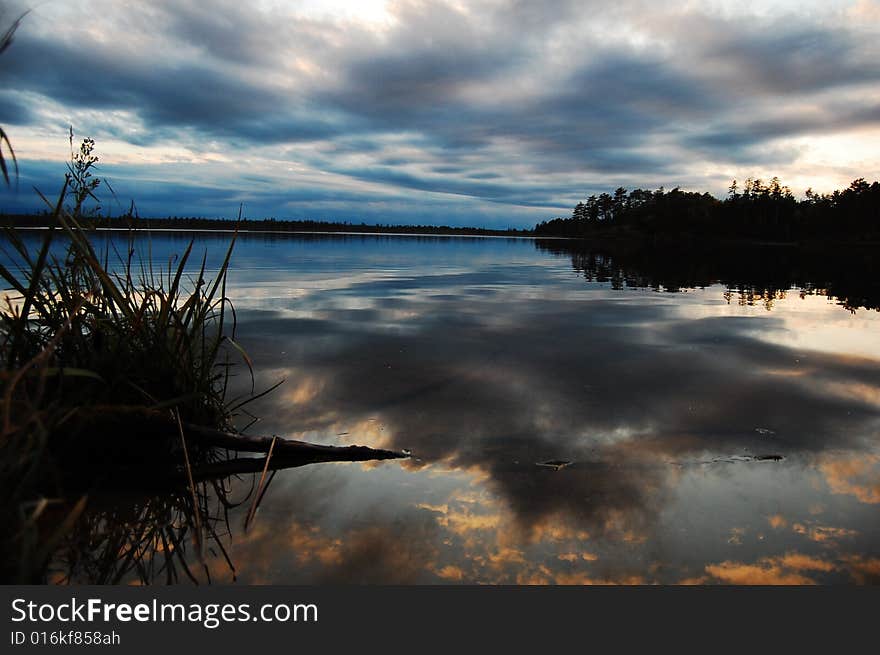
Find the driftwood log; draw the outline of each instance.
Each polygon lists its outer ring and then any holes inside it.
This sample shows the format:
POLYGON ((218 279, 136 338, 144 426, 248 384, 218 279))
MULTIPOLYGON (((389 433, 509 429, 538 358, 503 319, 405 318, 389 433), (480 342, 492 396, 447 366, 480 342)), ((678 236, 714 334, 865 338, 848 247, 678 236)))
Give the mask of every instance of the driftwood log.
MULTIPOLYGON (((376 449, 364 446, 329 446, 294 440, 277 438, 275 442, 273 457, 298 456, 313 458, 317 461, 357 461, 391 459, 408 457, 407 453, 382 449, 376 449), (337 460, 338 457, 345 457, 345 460, 337 460)), ((254 436, 224 432, 185 423, 183 427, 185 435, 205 445, 241 452, 268 453, 273 443, 273 437, 254 436)))
MULTIPOLYGON (((182 427, 187 438, 206 446, 239 452, 268 453, 272 450, 272 456, 266 470, 277 470, 321 462, 351 462, 408 458, 409 453, 356 445, 348 446, 329 446, 294 440, 235 434, 187 424, 182 427)), ((236 458, 199 465, 192 470, 194 478, 202 480, 263 471, 267 461, 261 457, 236 458)))
MULTIPOLYGON (((152 478, 162 478, 162 466, 147 464, 146 468, 133 464, 132 452, 139 449, 147 461, 157 464, 149 455, 156 456, 155 449, 163 450, 162 444, 180 444, 181 429, 191 455, 195 451, 202 453, 210 450, 225 451, 231 455, 224 459, 195 457, 191 463, 193 479, 206 480, 266 470, 272 471, 322 462, 351 462, 408 458, 410 453, 364 446, 328 446, 277 437, 253 436, 184 423, 179 426, 168 411, 134 406, 104 406, 80 407, 68 423, 66 432, 77 435, 76 439, 64 439, 65 443, 75 443, 75 449, 69 453, 70 458, 85 452, 90 461, 95 461, 97 453, 101 455, 99 464, 104 471, 118 468, 123 476, 138 476, 138 470, 152 478), (267 466, 266 457, 236 457, 240 453, 268 454, 272 452, 267 466), (108 435, 125 437, 108 439, 108 435)), ((175 472, 168 472, 171 478, 179 476, 180 470, 175 466, 175 472)), ((177 462, 179 455, 171 455, 177 462)))

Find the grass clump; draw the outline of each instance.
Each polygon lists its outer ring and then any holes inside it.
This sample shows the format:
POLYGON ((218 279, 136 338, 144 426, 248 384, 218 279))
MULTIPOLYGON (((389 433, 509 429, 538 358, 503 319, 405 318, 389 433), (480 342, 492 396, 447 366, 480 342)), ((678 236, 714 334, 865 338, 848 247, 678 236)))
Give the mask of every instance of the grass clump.
POLYGON ((0 266, 0 278, 9 289, 0 308, 0 497, 5 527, 3 563, 5 579, 30 578, 43 567, 52 547, 66 534, 85 507, 84 498, 109 479, 155 478, 216 457, 213 449, 185 443, 180 425, 192 424, 229 431, 235 406, 227 401, 227 385, 235 362, 251 363, 235 341, 235 313, 226 294, 226 279, 235 236, 214 279, 207 278, 206 255, 194 263, 192 241, 178 259, 159 270, 136 256, 132 234, 124 251, 110 245, 98 253, 82 225, 100 182, 92 173, 97 163, 93 141, 86 139, 73 153, 62 190, 51 207, 53 222, 36 249, 14 229, 6 230, 7 254, 18 266, 0 266))

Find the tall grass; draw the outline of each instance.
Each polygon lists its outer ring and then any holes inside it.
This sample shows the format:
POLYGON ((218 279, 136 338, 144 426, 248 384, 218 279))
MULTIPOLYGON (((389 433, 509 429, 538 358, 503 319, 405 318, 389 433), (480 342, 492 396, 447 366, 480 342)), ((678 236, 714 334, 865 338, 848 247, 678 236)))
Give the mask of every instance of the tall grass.
MULTIPOLYGON (((11 178, 7 159, 11 159, 16 175, 18 171, 18 166, 14 151, 7 134, 1 126, 0 129, 0 172, 6 184, 10 184, 11 178)), ((25 11, 14 20, 0 35, 0 56, 12 45, 14 36, 22 21, 29 12, 25 11)))
POLYGON ((33 252, 15 229, 5 231, 10 249, 23 264, 19 276, 0 263, 0 279, 19 295, 8 299, 0 315, 0 357, 7 379, 3 405, 4 432, 15 427, 16 402, 53 384, 64 405, 80 406, 86 398, 91 406, 110 403, 122 411, 129 407, 177 408, 188 422, 225 427, 229 417, 224 401, 230 366, 224 344, 245 355, 234 339, 234 312, 226 295, 226 275, 235 240, 233 236, 222 264, 213 280, 206 279, 206 253, 195 275, 185 273, 194 247, 192 241, 174 265, 155 271, 151 262, 135 261, 133 237, 129 236, 127 253, 112 252, 121 269, 115 271, 110 267, 111 245, 99 256, 79 222, 78 215, 63 208, 61 200, 74 185, 69 176, 53 210, 58 226, 47 231, 38 250, 33 252), (68 243, 63 257, 58 257, 51 248, 61 237, 68 243))
POLYGON ((45 563, 45 548, 61 539, 86 505, 78 501, 109 476, 155 475, 216 456, 210 449, 188 448, 176 426, 181 422, 225 430, 231 429, 232 411, 225 395, 233 366, 250 360, 235 340, 235 311, 226 295, 227 272, 235 241, 233 236, 219 270, 209 280, 206 267, 207 253, 194 263, 192 241, 176 261, 155 269, 151 260, 136 257, 133 234, 128 236, 123 252, 110 244, 98 253, 82 224, 86 206, 99 182, 91 173, 98 159, 92 153, 94 143, 86 139, 72 158, 63 187, 51 207, 53 224, 35 249, 14 228, 6 231, 8 255, 19 264, 11 269, 0 264, 0 279, 10 289, 0 310, 0 379, 3 385, 0 412, 0 511, 6 531, 4 565, 9 566, 9 549, 19 554, 10 558, 31 571, 45 563), (45 518, 53 504, 63 504, 69 512, 47 529, 45 518), (35 544, 42 546, 41 555, 32 563, 35 544))

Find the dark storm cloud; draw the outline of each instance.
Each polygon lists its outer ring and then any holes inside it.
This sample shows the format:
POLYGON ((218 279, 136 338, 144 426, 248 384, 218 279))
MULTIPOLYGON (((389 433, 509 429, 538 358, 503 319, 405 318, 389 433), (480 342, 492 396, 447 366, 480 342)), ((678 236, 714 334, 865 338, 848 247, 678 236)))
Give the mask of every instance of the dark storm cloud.
POLYGON ((861 43, 850 32, 779 21, 764 29, 755 31, 730 29, 726 37, 714 32, 711 37, 719 39, 704 49, 704 56, 736 69, 743 80, 771 95, 802 94, 812 91, 821 91, 849 85, 880 81, 880 64, 871 56, 877 52, 870 44, 861 43))
MULTIPOLYGON (((719 101, 711 95, 711 88, 686 74, 675 70, 673 66, 641 57, 632 56, 625 53, 611 53, 577 71, 566 81, 557 101, 564 109, 573 112, 582 112, 587 117, 599 117, 606 113, 610 122, 615 116, 606 109, 603 113, 596 108, 602 106, 627 109, 621 121, 634 120, 626 114, 659 123, 672 117, 683 118, 705 115, 709 111, 718 109, 719 101)), ((653 126, 647 123, 643 127, 653 126)))
POLYGON ((227 0, 216 0, 208 9, 203 2, 177 1, 172 3, 162 2, 156 3, 156 9, 161 15, 167 30, 184 42, 193 45, 212 57, 236 64, 272 64, 273 50, 283 45, 281 40, 282 32, 272 21, 270 17, 251 8, 248 3, 231 2, 227 0))
POLYGON ((496 175, 474 177, 470 176, 458 177, 425 177, 407 173, 388 167, 373 167, 367 170, 349 169, 336 169, 335 172, 343 173, 351 177, 367 181, 384 183, 393 187, 438 193, 475 197, 495 202, 508 202, 526 206, 546 207, 551 208, 557 206, 555 194, 558 190, 551 186, 505 184, 485 181, 498 179, 496 175))
POLYGON ((442 63, 432 60, 427 71, 423 60, 407 60, 403 66, 406 72, 393 74, 390 80, 382 76, 383 61, 367 76, 357 66, 352 78, 369 80, 368 92, 344 87, 335 98, 349 113, 370 121, 376 130, 428 127, 429 142, 438 155, 479 150, 499 138, 507 139, 528 151, 532 162, 543 171, 589 169, 607 172, 638 171, 649 174, 665 170, 671 163, 668 157, 638 151, 648 137, 669 128, 669 120, 704 115, 716 107, 703 84, 657 63, 620 53, 605 54, 574 72, 556 86, 543 89, 540 99, 482 107, 469 107, 449 100, 455 93, 450 88, 473 81, 472 76, 480 77, 495 66, 510 66, 510 61, 487 62, 479 53, 472 53, 470 65, 465 54, 457 53, 455 57, 441 58, 442 63), (448 101, 439 104, 431 93, 422 94, 416 86, 410 84, 410 95, 399 93, 397 74, 421 80, 448 101), (462 72, 454 73, 450 70, 452 64, 462 72))
POLYGON ((7 125, 11 124, 17 125, 30 123, 34 118, 31 111, 25 102, 11 94, 0 94, 0 124, 7 125))
POLYGON ((145 123, 147 128, 196 128, 207 134, 251 141, 277 142, 315 139, 342 133, 346 127, 332 124, 326 117, 308 112, 286 96, 252 82, 246 77, 202 63, 165 63, 142 59, 114 57, 112 52, 84 48, 60 42, 47 42, 23 36, 7 54, 6 66, 0 75, 7 86, 39 93, 59 103, 78 108, 131 111, 145 123), (275 109, 267 113, 266 107, 275 109))
POLYGON ((413 127, 438 119, 449 122, 456 120, 455 111, 461 108, 456 101, 456 94, 464 85, 489 81, 496 76, 516 66, 517 61, 509 52, 480 50, 470 47, 464 50, 441 47, 421 52, 406 52, 390 54, 377 54, 369 59, 352 61, 345 70, 341 86, 324 97, 329 105, 338 106, 352 114, 366 116, 385 126, 392 124, 413 127))
POLYGON ((27 18, 14 46, 5 55, 0 80, 17 94, 0 98, 0 115, 6 123, 62 124, 58 106, 75 111, 125 111, 138 130, 91 113, 81 129, 140 145, 181 142, 188 146, 237 149, 313 144, 323 155, 290 153, 280 157, 305 157, 312 166, 383 185, 390 193, 438 193, 473 199, 473 210, 503 212, 498 203, 523 209, 565 207, 572 194, 659 182, 674 186, 700 182, 713 166, 784 166, 803 153, 792 139, 878 126, 880 119, 872 89, 880 78, 878 48, 869 28, 851 23, 825 25, 805 14, 729 18, 696 10, 661 10, 648 3, 472 3, 459 7, 442 2, 398 2, 389 4, 390 20, 381 29, 349 20, 262 11, 222 0, 212 3, 140 3, 124 8, 110 4, 95 29, 69 22, 53 24, 38 11, 27 18), (425 165, 437 175, 427 177, 413 165, 425 165), (96 38, 96 30, 105 30, 110 38, 96 38))

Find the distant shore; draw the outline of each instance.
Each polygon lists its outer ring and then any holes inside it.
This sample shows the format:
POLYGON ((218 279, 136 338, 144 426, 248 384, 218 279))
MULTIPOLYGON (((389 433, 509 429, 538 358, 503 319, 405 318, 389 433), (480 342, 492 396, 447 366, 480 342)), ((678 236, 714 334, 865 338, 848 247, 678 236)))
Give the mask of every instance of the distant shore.
MULTIPOLYGON (((533 229, 507 229, 503 230, 474 227, 411 225, 354 224, 342 222, 305 221, 266 219, 243 219, 239 222, 231 219, 215 219, 191 217, 145 218, 123 216, 114 218, 96 217, 84 220, 83 228, 98 230, 133 230, 204 232, 234 232, 237 224, 239 233, 289 234, 294 233, 304 234, 395 235, 455 236, 535 237, 533 229)), ((0 227, 32 228, 47 228, 52 225, 52 217, 44 214, 0 214, 0 227)))
MULTIPOLYGON (((775 239, 759 236, 738 236, 730 234, 703 234, 695 232, 668 232, 641 230, 631 225, 594 225, 580 234, 563 230, 548 233, 547 229, 510 229, 502 230, 464 226, 358 224, 314 221, 292 221, 269 219, 217 219, 172 217, 168 218, 95 217, 83 220, 83 229, 90 231, 121 231, 179 233, 227 233, 277 235, 399 236, 424 237, 478 237, 567 240, 589 244, 594 247, 615 247, 629 244, 635 246, 680 247, 729 246, 800 248, 812 250, 843 247, 874 248, 880 247, 880 240, 854 237, 846 234, 832 234, 822 238, 809 234, 798 240, 775 239)), ((33 230, 46 230, 52 225, 51 217, 44 214, 0 214, 0 227, 33 230)), ((564 226, 568 228, 573 221, 563 221, 564 226)))

